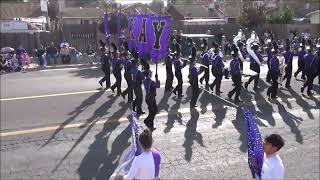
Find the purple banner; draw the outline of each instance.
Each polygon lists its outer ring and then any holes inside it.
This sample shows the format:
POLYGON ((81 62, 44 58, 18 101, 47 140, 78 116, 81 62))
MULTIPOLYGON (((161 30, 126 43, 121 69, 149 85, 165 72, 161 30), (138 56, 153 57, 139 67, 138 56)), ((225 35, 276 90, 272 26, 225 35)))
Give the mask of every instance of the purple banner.
POLYGON ((117 25, 118 39, 118 47, 119 47, 121 46, 123 42, 122 41, 123 36, 122 31, 122 26, 121 28, 122 22, 122 13, 118 13, 117 16, 117 25))
POLYGON ((146 55, 147 52, 148 54, 148 47, 147 40, 148 42, 147 31, 147 24, 148 18, 151 16, 147 15, 136 15, 135 24, 134 22, 133 32, 135 36, 136 40, 136 46, 140 56, 141 57, 146 55))
POLYGON ((136 40, 137 34, 135 34, 134 29, 136 17, 136 15, 129 15, 127 16, 128 18, 128 44, 129 50, 131 50, 135 48, 136 46, 136 40))
POLYGON ((147 27, 147 39, 148 49, 151 56, 152 61, 156 63, 157 62, 164 57, 167 51, 169 34, 170 28, 170 16, 151 16, 148 18, 147 27))

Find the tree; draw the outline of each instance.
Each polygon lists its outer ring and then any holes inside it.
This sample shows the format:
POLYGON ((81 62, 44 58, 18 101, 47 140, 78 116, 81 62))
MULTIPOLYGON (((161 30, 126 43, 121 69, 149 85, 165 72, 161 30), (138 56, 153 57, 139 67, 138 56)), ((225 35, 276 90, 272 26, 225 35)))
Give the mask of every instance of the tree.
POLYGON ((245 7, 243 10, 242 14, 239 19, 241 25, 250 29, 251 29, 261 24, 265 23, 266 19, 265 12, 265 5, 261 6, 257 7, 259 8, 245 7))
POLYGON ((278 13, 279 14, 268 16, 267 18, 267 22, 271 24, 288 24, 292 22, 293 18, 293 11, 287 8, 283 11, 278 13))

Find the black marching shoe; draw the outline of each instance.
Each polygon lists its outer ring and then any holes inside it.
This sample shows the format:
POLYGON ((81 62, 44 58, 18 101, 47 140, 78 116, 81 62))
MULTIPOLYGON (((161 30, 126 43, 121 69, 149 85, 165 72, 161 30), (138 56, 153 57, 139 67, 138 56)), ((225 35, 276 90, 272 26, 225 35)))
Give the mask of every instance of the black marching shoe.
POLYGON ((100 86, 103 87, 103 85, 101 81, 99 81, 100 86))
POLYGON ((249 85, 247 81, 245 84, 245 89, 248 90, 248 85, 249 85))
POLYGON ((304 93, 304 87, 301 87, 300 91, 301 89, 301 93, 304 93))

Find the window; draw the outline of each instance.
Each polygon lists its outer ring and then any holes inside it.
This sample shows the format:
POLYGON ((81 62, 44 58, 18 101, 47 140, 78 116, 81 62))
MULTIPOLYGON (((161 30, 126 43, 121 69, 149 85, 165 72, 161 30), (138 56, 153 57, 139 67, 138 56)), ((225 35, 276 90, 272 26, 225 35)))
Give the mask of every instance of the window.
POLYGON ((89 24, 89 20, 85 20, 81 19, 81 24, 89 24))
POLYGON ((310 9, 310 3, 306 3, 305 8, 306 9, 310 9))

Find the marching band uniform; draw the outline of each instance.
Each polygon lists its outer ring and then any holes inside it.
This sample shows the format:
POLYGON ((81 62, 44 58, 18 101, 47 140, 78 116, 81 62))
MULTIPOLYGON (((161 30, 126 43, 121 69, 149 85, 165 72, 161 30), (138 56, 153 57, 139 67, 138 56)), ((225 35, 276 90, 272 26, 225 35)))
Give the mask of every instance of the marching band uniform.
POLYGON ((313 95, 312 91, 313 85, 313 81, 316 76, 317 66, 316 68, 316 63, 315 61, 316 57, 312 52, 309 46, 306 48, 308 51, 308 53, 304 56, 303 61, 304 59, 304 70, 307 77, 307 79, 303 86, 302 88, 301 86, 301 93, 303 93, 305 88, 308 87, 307 89, 307 93, 310 97, 311 96, 313 95))
POLYGON ((304 66, 304 56, 308 53, 305 50, 305 46, 301 44, 301 49, 298 53, 298 68, 296 72, 294 73, 294 77, 297 78, 297 76, 302 70, 302 74, 301 79, 305 80, 306 79, 305 75, 304 66))
POLYGON ((146 71, 147 76, 143 83, 144 83, 144 85, 146 93, 145 100, 148 106, 149 113, 148 117, 144 120, 145 125, 152 131, 155 130, 154 125, 154 120, 156 113, 157 115, 158 110, 156 102, 156 89, 159 88, 160 88, 160 80, 159 82, 158 77, 157 73, 155 77, 157 81, 153 81, 151 78, 152 73, 149 69, 147 73, 146 71))
POLYGON ((236 103, 240 102, 240 98, 239 100, 241 89, 241 70, 240 63, 241 61, 239 57, 238 59, 238 52, 236 51, 232 51, 231 53, 233 57, 233 60, 231 61, 229 69, 230 69, 230 73, 232 78, 233 84, 234 82, 234 87, 228 94, 228 98, 231 99, 234 93, 235 95, 235 103, 236 103))
POLYGON ((111 83, 110 82, 110 52, 106 53, 105 51, 106 51, 105 47, 103 47, 101 48, 102 54, 101 59, 100 57, 102 71, 104 72, 104 76, 99 82, 100 86, 102 86, 103 82, 106 82, 106 89, 108 89, 109 88, 111 83))
POLYGON ((123 56, 124 58, 122 63, 123 63, 124 68, 125 72, 124 73, 124 77, 127 83, 127 87, 121 94, 124 99, 127 94, 128 94, 128 103, 129 103, 133 101, 133 94, 132 81, 132 77, 131 73, 132 71, 133 65, 131 61, 127 56, 127 55, 126 51, 125 54, 123 56))
POLYGON ((189 76, 189 82, 192 88, 192 94, 190 102, 190 108, 192 108, 197 107, 196 103, 200 93, 200 91, 198 83, 198 75, 202 73, 202 70, 199 71, 196 65, 195 57, 192 57, 191 60, 189 67, 189 73, 188 78, 189 76))
POLYGON ((210 61, 209 56, 207 52, 207 49, 204 49, 202 56, 201 55, 202 63, 203 65, 207 67, 200 66, 202 67, 200 67, 202 72, 203 71, 204 71, 204 75, 200 78, 200 82, 202 85, 204 79, 206 83, 206 85, 209 85, 209 79, 210 73, 209 69, 210 61))
POLYGON ((261 55, 258 51, 258 45, 256 44, 252 46, 254 47, 253 48, 254 52, 258 58, 259 60, 259 62, 257 62, 251 55, 250 58, 250 69, 257 73, 256 75, 251 76, 247 82, 246 81, 245 86, 246 90, 248 86, 254 79, 254 88, 252 89, 257 90, 258 88, 258 82, 260 75, 260 65, 263 59, 261 55))
POLYGON ((113 51, 115 52, 112 52, 112 63, 113 73, 116 80, 116 82, 111 87, 111 89, 114 93, 114 89, 117 88, 117 95, 121 95, 121 85, 122 77, 121 73, 122 67, 122 63, 120 59, 119 60, 117 51, 113 51))
POLYGON ((278 84, 278 80, 280 73, 280 69, 279 71, 280 65, 280 63, 278 57, 277 59, 277 54, 276 49, 272 49, 273 55, 271 59, 270 60, 270 73, 272 84, 267 90, 267 96, 272 99, 277 98, 278 84))
POLYGON ((137 61, 134 61, 133 64, 134 65, 132 69, 132 83, 135 96, 136 97, 132 104, 132 109, 137 112, 138 115, 146 113, 142 111, 142 107, 143 95, 141 86, 143 82, 144 78, 145 80, 145 76, 138 68, 138 66, 137 61))
POLYGON ((268 40, 268 47, 266 49, 267 56, 267 60, 268 70, 266 78, 266 82, 269 82, 270 84, 271 80, 271 74, 270 61, 273 56, 273 53, 271 52, 272 48, 272 45, 270 40, 268 40))
POLYGON ((174 75, 173 74, 172 68, 173 60, 172 62, 172 57, 168 54, 166 58, 165 57, 166 72, 166 76, 165 91, 170 91, 174 88, 172 87, 174 75))
POLYGON ((212 63, 212 73, 215 78, 215 79, 211 85, 210 84, 210 89, 213 91, 214 86, 216 86, 216 94, 219 95, 222 93, 220 90, 221 83, 223 75, 223 71, 224 65, 222 58, 219 54, 219 49, 216 48, 214 51, 215 53, 212 58, 211 65, 212 63))
POLYGON ((182 74, 181 70, 186 66, 185 60, 183 64, 181 61, 180 56, 178 53, 175 53, 174 65, 175 71, 175 75, 178 81, 178 84, 173 91, 173 92, 175 95, 178 94, 178 97, 183 97, 184 95, 182 94, 183 90, 182 88, 183 82, 182 74))
POLYGON ((294 53, 290 50, 290 46, 287 46, 286 48, 286 52, 283 54, 285 61, 286 66, 285 71, 285 75, 283 80, 287 79, 286 80, 285 88, 286 86, 286 88, 290 88, 291 87, 290 84, 291 79, 292 75, 292 64, 294 53))

